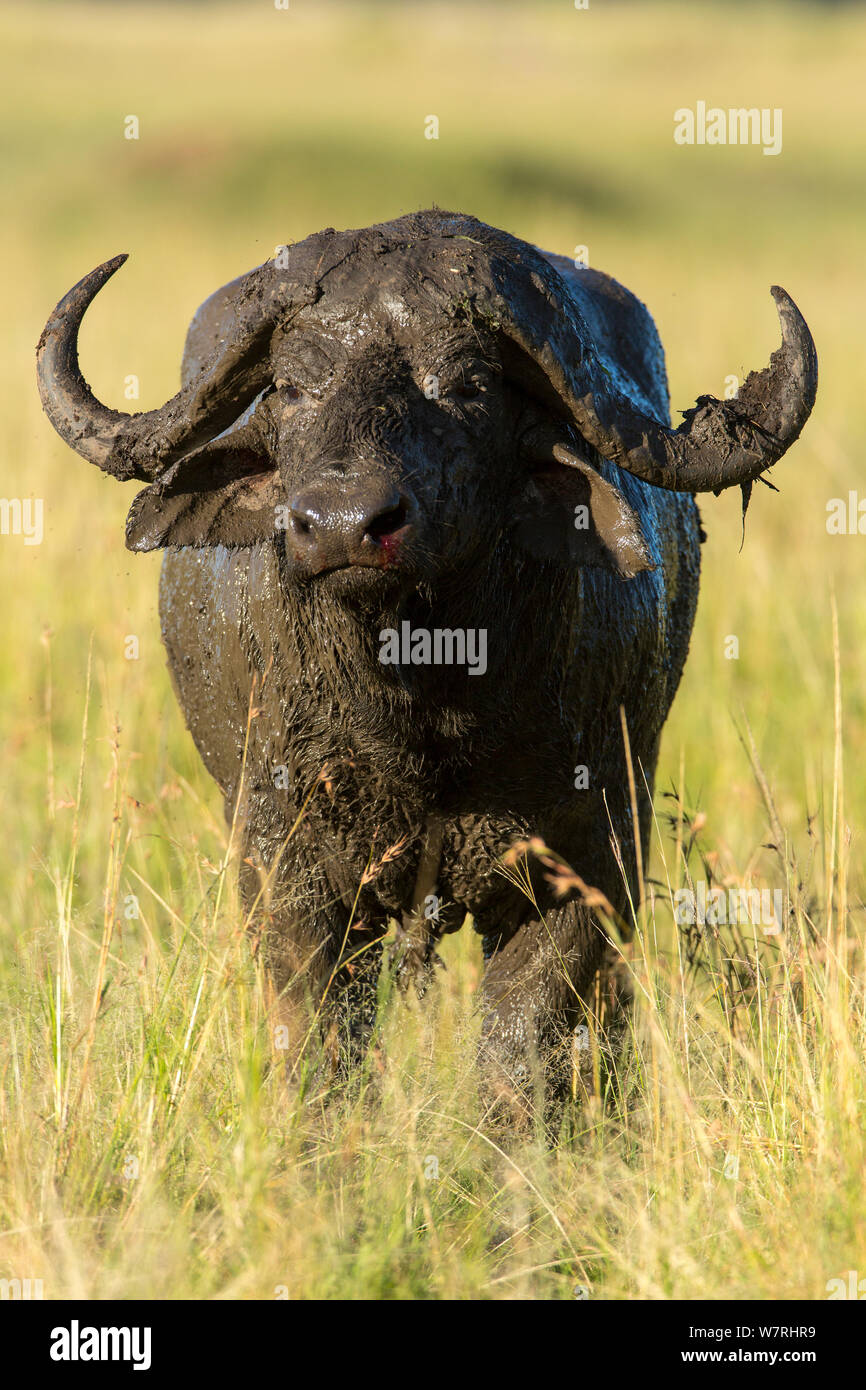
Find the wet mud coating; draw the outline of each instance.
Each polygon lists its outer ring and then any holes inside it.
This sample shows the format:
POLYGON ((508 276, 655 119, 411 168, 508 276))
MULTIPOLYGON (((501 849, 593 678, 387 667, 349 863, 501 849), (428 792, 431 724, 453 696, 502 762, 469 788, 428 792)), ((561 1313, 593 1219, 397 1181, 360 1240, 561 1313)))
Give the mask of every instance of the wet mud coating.
POLYGON ((648 310, 613 278, 542 251, 470 217, 432 209, 362 230, 318 232, 216 292, 197 312, 187 336, 180 393, 158 410, 127 416, 96 402, 78 369, 77 332, 87 305, 125 258, 98 267, 60 302, 39 343, 39 384, 50 421, 73 449, 119 479, 145 482, 129 510, 126 544, 133 550, 165 549, 160 596, 163 637, 179 702, 199 751, 241 833, 241 891, 280 996, 280 1012, 297 1047, 330 980, 320 1022, 334 1066, 352 1066, 371 1031, 383 938, 395 921, 398 978, 423 989, 441 937, 470 919, 483 940, 481 1076, 494 1104, 512 1120, 529 1116, 535 1095, 554 1107, 570 1084, 569 1040, 606 959, 606 937, 578 886, 558 898, 541 863, 529 858, 534 901, 501 871, 512 845, 537 836, 624 915, 635 872, 635 841, 620 710, 627 722, 644 850, 659 737, 684 667, 698 594, 701 529, 694 493, 751 487, 797 438, 814 404, 818 368, 809 331, 790 297, 774 287, 783 344, 730 402, 705 396, 671 429, 663 349, 648 310))

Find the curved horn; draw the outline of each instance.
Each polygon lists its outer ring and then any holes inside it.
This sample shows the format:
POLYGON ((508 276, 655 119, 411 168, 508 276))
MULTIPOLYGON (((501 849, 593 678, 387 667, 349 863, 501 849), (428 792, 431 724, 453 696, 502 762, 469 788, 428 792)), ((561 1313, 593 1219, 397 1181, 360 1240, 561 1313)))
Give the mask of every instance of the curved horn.
POLYGON ((792 298, 778 286, 771 288, 781 322, 782 344, 772 355, 767 369, 749 374, 736 399, 725 401, 702 395, 674 430, 619 388, 598 357, 592 333, 577 300, 548 259, 527 244, 468 219, 457 219, 461 226, 440 228, 438 234, 454 236, 452 257, 460 256, 459 246, 484 245, 489 257, 471 286, 476 310, 500 327, 505 337, 523 351, 523 373, 529 387, 554 407, 557 400, 586 440, 605 458, 653 485, 685 492, 717 491, 737 484, 746 488, 784 454, 800 433, 812 409, 817 391, 817 357, 810 331, 792 298))
POLYGON ((278 315, 285 310, 285 284, 280 283, 270 262, 244 276, 238 288, 237 326, 230 342, 223 345, 198 376, 160 409, 131 415, 105 407, 95 397, 81 374, 78 361, 78 334, 83 316, 96 294, 127 259, 124 253, 100 265, 65 295, 48 320, 37 347, 38 380, 42 404, 54 428, 73 449, 117 479, 151 481, 172 461, 231 425, 269 381, 268 345, 278 315))
POLYGON ((711 396, 699 396, 696 406, 684 412, 684 423, 672 431, 636 409, 630 401, 606 391, 601 398, 593 392, 572 403, 577 425, 588 440, 601 454, 648 483, 674 490, 691 492, 716 491, 735 485, 748 486, 785 453, 798 437, 814 405, 817 387, 817 357, 811 334, 794 301, 781 287, 771 287, 782 327, 782 343, 764 370, 750 373, 736 398, 722 402, 711 396))

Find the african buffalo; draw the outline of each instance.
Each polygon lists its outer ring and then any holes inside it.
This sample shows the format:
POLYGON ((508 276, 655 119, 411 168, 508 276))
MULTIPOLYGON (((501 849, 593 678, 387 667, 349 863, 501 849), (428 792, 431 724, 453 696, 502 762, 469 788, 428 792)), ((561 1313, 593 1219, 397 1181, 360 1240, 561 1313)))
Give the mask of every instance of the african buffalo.
POLYGON ((294 1047, 300 1047, 317 1006, 333 1058, 348 1059, 369 1035, 383 938, 395 922, 403 970, 429 968, 438 940, 470 918, 484 942, 482 1074, 503 1105, 525 1114, 539 1074, 555 1096, 566 1082, 558 1046, 572 1034, 606 950, 606 938, 577 877, 562 898, 536 863, 529 896, 501 869, 512 844, 535 835, 623 913, 635 871, 635 838, 623 725, 627 727, 644 853, 659 738, 683 669, 698 595, 700 522, 693 494, 740 485, 744 494, 799 436, 814 403, 817 372, 813 339, 791 298, 773 288, 784 340, 764 371, 750 375, 732 401, 705 396, 671 429, 663 349, 648 310, 615 280, 464 216, 432 209, 362 230, 318 232, 214 293, 197 312, 186 340, 180 392, 160 409, 127 416, 97 402, 78 369, 77 336, 84 310, 125 257, 102 264, 67 294, 50 318, 38 349, 41 396, 52 425, 76 451, 118 479, 146 482, 128 513, 127 546, 140 552, 164 547, 160 613, 171 673, 189 728, 240 838, 242 899, 261 936, 294 1047))

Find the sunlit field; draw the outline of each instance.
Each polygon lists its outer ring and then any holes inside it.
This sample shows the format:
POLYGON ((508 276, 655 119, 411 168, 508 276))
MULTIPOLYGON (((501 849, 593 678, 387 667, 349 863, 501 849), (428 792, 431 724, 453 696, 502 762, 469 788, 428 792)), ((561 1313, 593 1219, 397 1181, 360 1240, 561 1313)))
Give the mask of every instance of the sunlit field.
POLYGON ((3 127, 2 495, 45 500, 42 544, 0 535, 4 632, 0 652, 4 848, 0 907, 0 1278, 43 1279, 45 1298, 826 1299, 829 1279, 866 1266, 863 834, 866 823, 866 534, 827 533, 828 501, 866 495, 863 303, 866 14, 858 7, 640 4, 341 5, 293 0, 288 13, 262 3, 6 6, 0 19, 3 127), (40 411, 33 348, 52 306, 88 269, 121 250, 131 258, 87 315, 81 364, 98 397, 120 409, 151 409, 176 391, 184 328, 205 295, 291 241, 326 226, 359 226, 432 204, 461 210, 610 272, 649 304, 666 347, 674 413, 764 363, 779 341, 770 284, 791 292, 814 331, 821 371, 817 406, 802 439, 772 473, 779 493, 756 487, 742 542, 739 492, 703 499, 704 574, 689 663, 661 746, 648 888, 622 952, 636 1001, 624 1033, 590 1028, 560 1137, 504 1140, 488 1126, 473 1076, 480 949, 473 932, 446 938, 435 997, 408 1007, 383 985, 379 1032, 363 1072, 343 1094, 287 1085, 274 1045, 266 984, 244 934, 234 886, 237 852, 169 687, 156 610, 159 557, 126 552, 122 525, 133 494, 65 449, 40 411), (701 878, 727 888, 781 890, 784 929, 675 929, 672 895, 701 878), (675 145, 673 112, 696 103, 783 109, 783 150, 675 145), (127 116, 138 116, 139 140, 123 138, 127 116), (424 138, 428 115, 439 117, 439 140, 424 138))

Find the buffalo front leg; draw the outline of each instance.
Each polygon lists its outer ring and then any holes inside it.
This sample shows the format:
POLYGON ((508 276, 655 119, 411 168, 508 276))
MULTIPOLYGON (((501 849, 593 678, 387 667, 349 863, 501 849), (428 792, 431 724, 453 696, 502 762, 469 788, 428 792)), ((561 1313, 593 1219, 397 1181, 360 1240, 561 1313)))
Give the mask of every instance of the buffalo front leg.
POLYGON ((589 1001, 596 973, 606 957, 607 940, 588 908, 573 902, 549 910, 542 918, 532 917, 506 933, 489 932, 483 939, 486 968, 481 987, 483 1016, 481 1051, 483 1094, 489 1118, 508 1127, 528 1125, 535 1114, 551 1117, 570 1091, 572 1076, 572 1041, 575 1028, 585 1017, 584 1000, 589 1001))
POLYGON ((321 1078, 350 1073, 362 1059, 375 1023, 378 979, 387 924, 350 918, 350 913, 315 868, 294 864, 283 880, 262 893, 262 874, 246 863, 241 874, 241 893, 254 932, 258 935, 273 995, 273 1042, 278 1053, 283 1054, 290 1077, 297 1078, 305 1061, 316 1059, 321 1078))

